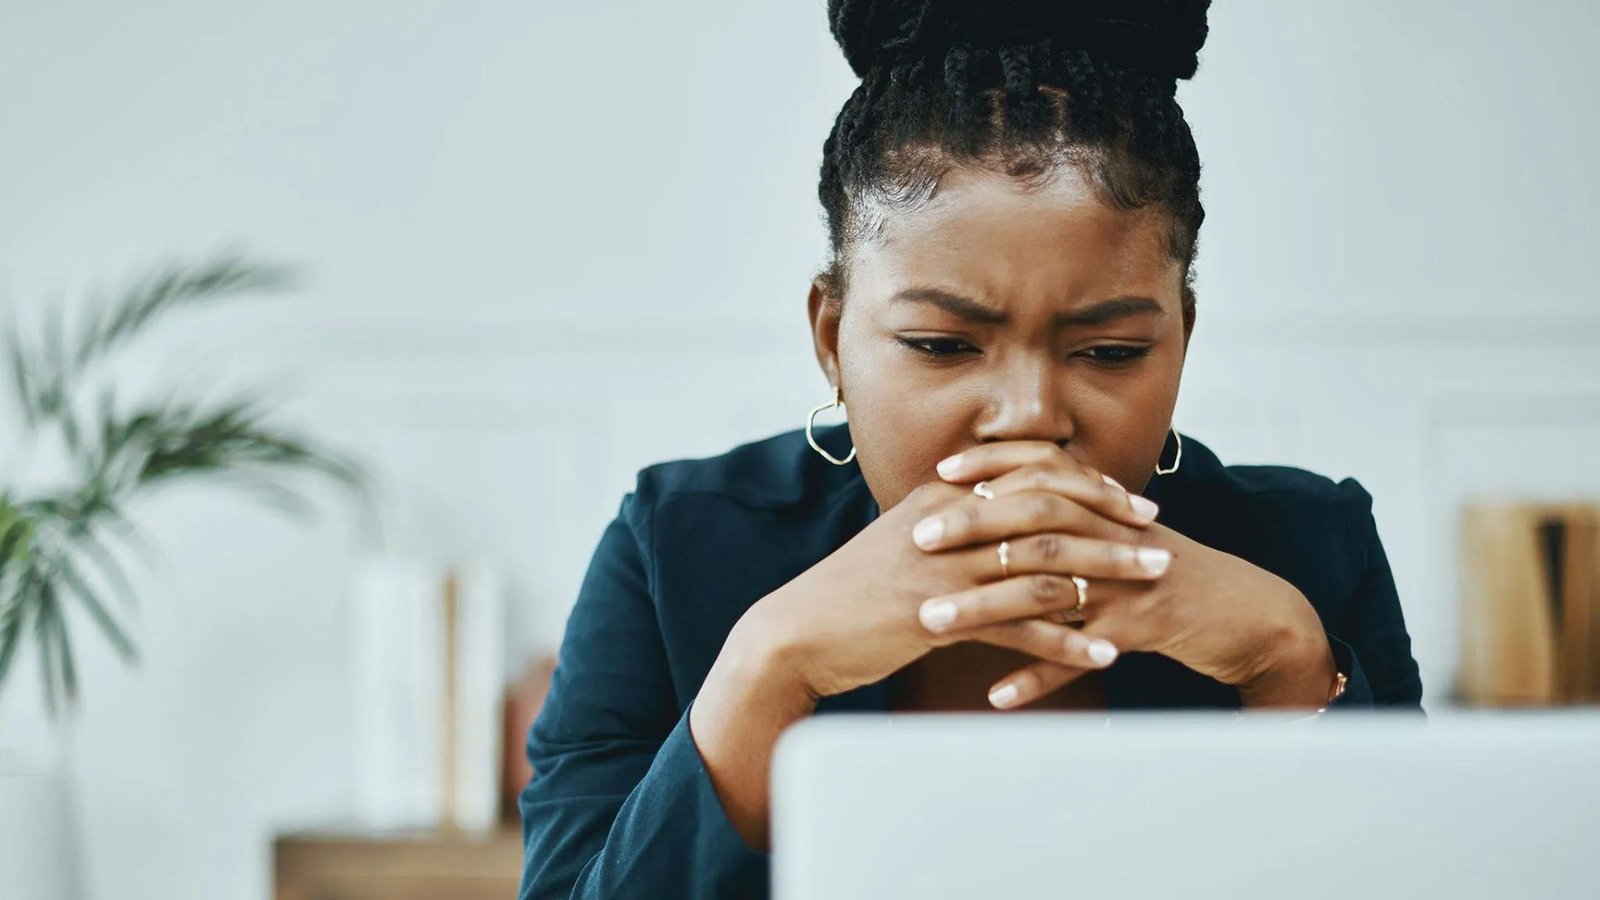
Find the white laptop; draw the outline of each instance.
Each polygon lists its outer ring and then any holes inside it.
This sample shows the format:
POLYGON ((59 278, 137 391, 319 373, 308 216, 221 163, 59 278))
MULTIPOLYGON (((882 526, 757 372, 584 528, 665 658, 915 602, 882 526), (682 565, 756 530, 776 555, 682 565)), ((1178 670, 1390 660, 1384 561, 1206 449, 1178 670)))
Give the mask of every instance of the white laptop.
POLYGON ((1339 711, 1308 723, 1294 715, 1256 713, 1234 720, 1224 713, 831 714, 810 718, 784 733, 773 768, 773 900, 954 900, 958 898, 1321 898, 1349 900, 1380 898, 1600 898, 1600 710, 1584 712, 1482 712, 1416 715, 1339 711))

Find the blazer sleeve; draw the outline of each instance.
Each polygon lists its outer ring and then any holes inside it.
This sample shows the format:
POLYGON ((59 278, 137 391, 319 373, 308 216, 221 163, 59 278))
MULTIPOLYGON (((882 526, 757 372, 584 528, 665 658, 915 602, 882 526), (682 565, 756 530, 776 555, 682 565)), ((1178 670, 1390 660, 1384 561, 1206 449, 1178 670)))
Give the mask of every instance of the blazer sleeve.
POLYGON ((725 814, 688 727, 688 706, 679 709, 653 599, 652 532, 654 502, 645 473, 634 491, 625 496, 615 519, 604 530, 568 620, 550 688, 526 741, 527 755, 536 773, 519 795, 525 854, 519 892, 521 900, 564 898, 679 898, 765 896, 769 856, 746 845, 725 814))
POLYGON ((1353 594, 1337 631, 1328 630, 1328 638, 1337 663, 1348 679, 1345 693, 1330 704, 1330 708, 1396 707, 1421 711, 1422 686, 1418 666, 1413 657, 1393 575, 1372 514, 1372 497, 1355 478, 1346 478, 1336 485, 1346 515, 1350 545, 1359 571, 1353 594))

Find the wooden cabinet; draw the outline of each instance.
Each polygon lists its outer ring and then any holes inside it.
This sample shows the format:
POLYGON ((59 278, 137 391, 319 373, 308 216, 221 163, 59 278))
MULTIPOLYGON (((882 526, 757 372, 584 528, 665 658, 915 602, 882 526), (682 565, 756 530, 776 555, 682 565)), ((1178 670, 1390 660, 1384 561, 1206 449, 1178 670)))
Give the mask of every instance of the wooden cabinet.
POLYGON ((508 900, 515 897, 522 865, 521 828, 509 825, 489 834, 443 831, 410 832, 308 831, 282 834, 274 840, 274 879, 276 900, 508 900))

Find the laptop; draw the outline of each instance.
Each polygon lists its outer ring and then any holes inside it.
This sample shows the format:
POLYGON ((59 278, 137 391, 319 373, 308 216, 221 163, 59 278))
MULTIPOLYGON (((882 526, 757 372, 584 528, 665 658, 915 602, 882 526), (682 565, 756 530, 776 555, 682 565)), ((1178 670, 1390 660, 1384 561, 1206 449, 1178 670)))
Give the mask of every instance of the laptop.
POLYGON ((845 900, 1068 897, 1109 898, 1465 898, 1600 897, 1600 710, 1404 714, 1347 710, 1309 720, 1292 713, 1167 712, 971 714, 831 714, 809 718, 784 732, 773 762, 772 883, 774 900, 845 900))

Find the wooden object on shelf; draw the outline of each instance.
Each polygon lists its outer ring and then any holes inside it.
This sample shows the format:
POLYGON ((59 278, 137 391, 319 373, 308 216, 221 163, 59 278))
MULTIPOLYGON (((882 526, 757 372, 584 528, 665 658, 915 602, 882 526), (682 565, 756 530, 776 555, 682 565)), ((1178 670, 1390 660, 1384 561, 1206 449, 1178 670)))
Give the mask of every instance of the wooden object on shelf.
POLYGON ((503 900, 516 895, 523 857, 520 826, 508 823, 488 834, 452 830, 400 831, 321 830, 284 833, 274 840, 274 900, 503 900))
POLYGON ((1468 705, 1507 706, 1544 706, 1600 703, 1600 503, 1474 503, 1464 506, 1459 521, 1463 569, 1460 671, 1456 699, 1468 705))
POLYGON ((551 652, 539 656, 529 663, 521 677, 507 686, 503 712, 504 716, 501 782, 501 817, 508 820, 518 820, 520 816, 517 800, 520 793, 530 780, 533 773, 525 752, 525 746, 531 726, 542 708, 558 660, 557 653, 551 652))

